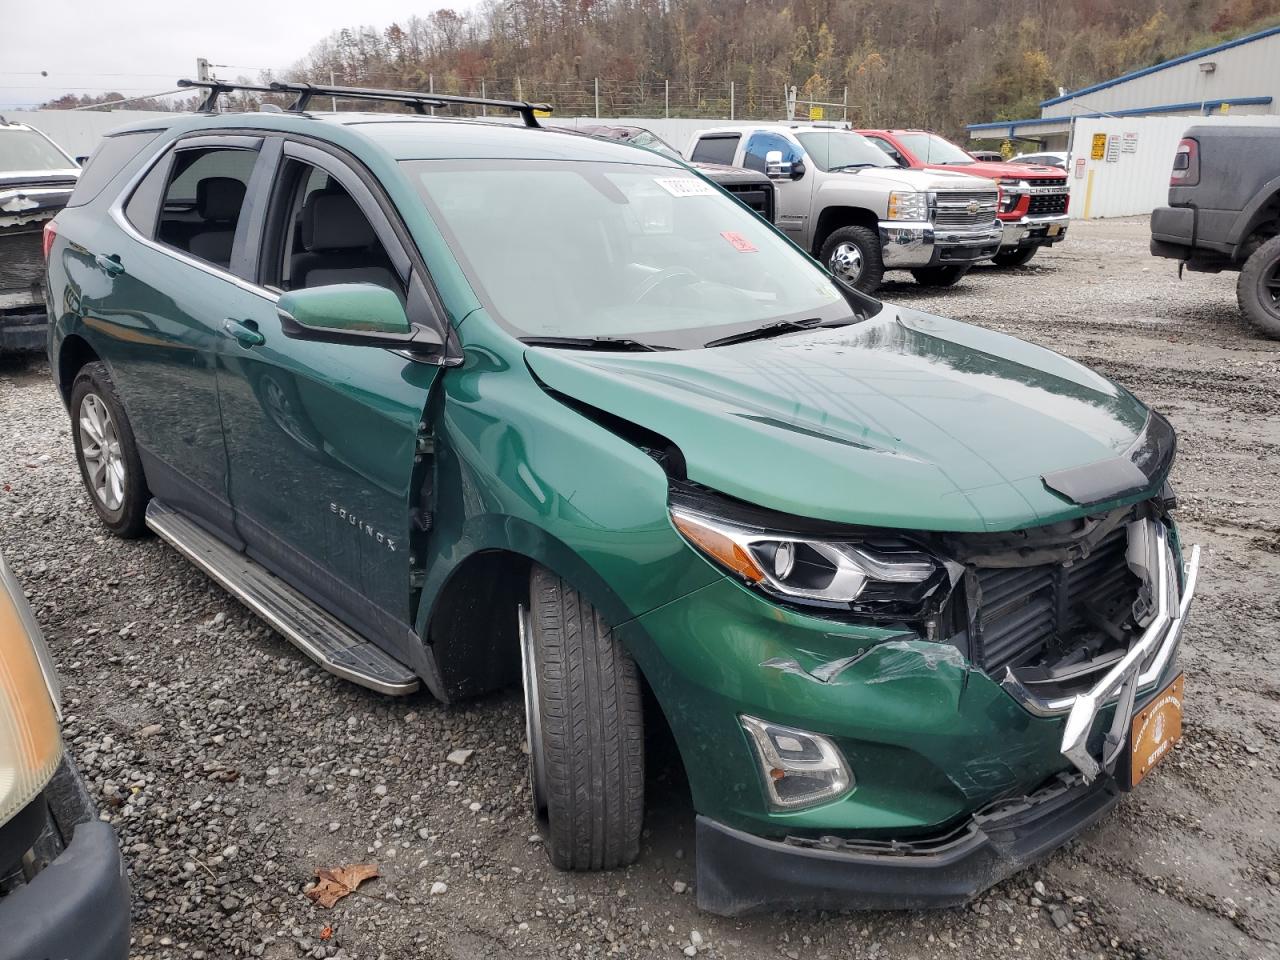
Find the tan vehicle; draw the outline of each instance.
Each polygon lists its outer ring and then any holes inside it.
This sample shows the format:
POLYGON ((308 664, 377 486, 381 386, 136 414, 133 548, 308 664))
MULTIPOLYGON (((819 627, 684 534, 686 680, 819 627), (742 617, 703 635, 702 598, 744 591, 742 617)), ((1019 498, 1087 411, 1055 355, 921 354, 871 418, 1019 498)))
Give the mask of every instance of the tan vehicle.
POLYGON ((917 281, 928 286, 951 286, 964 276, 973 264, 996 255, 1003 234, 997 218, 998 190, 991 180, 955 172, 900 169, 882 150, 852 130, 813 125, 775 126, 725 126, 695 133, 686 154, 691 161, 724 163, 764 172, 777 185, 776 225, 838 277, 868 294, 878 289, 887 270, 909 270, 917 281))

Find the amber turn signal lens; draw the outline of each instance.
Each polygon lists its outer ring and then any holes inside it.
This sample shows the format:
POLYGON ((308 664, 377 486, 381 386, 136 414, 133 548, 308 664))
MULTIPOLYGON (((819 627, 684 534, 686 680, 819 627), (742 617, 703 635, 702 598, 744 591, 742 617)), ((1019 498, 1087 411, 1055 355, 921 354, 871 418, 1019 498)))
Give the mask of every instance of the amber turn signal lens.
POLYGON ((753 583, 759 583, 765 579, 765 574, 747 551, 724 534, 701 522, 690 514, 672 510, 672 520, 677 529, 689 540, 724 566, 753 583))

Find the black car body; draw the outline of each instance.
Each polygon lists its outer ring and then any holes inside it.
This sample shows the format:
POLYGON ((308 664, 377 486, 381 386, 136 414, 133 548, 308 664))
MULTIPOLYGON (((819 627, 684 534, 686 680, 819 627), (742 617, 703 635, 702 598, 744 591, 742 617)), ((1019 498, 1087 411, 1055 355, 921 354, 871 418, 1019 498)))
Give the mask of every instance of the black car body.
POLYGON ((42 245, 42 229, 66 204, 81 172, 77 164, 44 134, 24 124, 9 122, 0 116, 0 353, 43 350, 47 336, 42 245))
POLYGON ((1237 292, 1241 309, 1263 333, 1280 339, 1280 126, 1201 126, 1188 128, 1176 152, 1170 180, 1169 205, 1152 211, 1150 252, 1156 256, 1179 260, 1187 270, 1200 272, 1241 271, 1237 292))
MULTIPOLYGON (((708 162, 687 162, 694 168, 732 194, 771 223, 775 222, 776 204, 774 184, 761 173, 740 167, 708 162)), ((653 150, 686 163, 680 153, 651 131, 643 127, 631 126, 594 124, 576 127, 577 131, 589 136, 624 141, 653 150)))

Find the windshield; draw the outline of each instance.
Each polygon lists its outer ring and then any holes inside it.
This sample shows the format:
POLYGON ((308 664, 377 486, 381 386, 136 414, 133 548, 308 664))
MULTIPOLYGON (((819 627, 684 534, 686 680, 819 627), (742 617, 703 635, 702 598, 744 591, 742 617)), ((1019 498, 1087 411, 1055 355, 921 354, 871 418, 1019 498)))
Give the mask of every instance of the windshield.
POLYGON ((848 168, 871 167, 897 167, 883 150, 864 137, 851 131, 831 130, 798 131, 796 136, 813 162, 821 171, 830 171, 848 168))
POLYGON ((897 139, 922 163, 953 165, 971 164, 975 162, 974 158, 954 144, 935 134, 918 132, 897 134, 897 139))
POLYGON ((708 182, 680 168, 636 164, 529 160, 412 161, 402 161, 486 308, 518 337, 624 337, 659 346, 696 348, 719 336, 777 320, 849 318, 852 310, 835 283, 808 258, 755 215, 731 200, 708 182))
POLYGON ((43 136, 35 131, 22 129, 0 130, 0 171, 47 171, 72 169, 76 164, 43 136))

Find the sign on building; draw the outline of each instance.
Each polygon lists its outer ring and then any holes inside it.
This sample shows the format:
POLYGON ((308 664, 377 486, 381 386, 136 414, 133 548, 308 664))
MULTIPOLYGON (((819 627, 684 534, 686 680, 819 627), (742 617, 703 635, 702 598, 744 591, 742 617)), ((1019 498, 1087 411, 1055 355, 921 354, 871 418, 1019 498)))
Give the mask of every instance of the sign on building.
POLYGON ((1128 154, 1132 154, 1137 152, 1138 136, 1137 132, 1125 132, 1122 136, 1121 152, 1128 154))
POLYGON ((1116 162, 1119 158, 1121 142, 1120 136, 1114 134, 1107 137, 1105 156, 1106 162, 1116 162))
POLYGON ((1092 135, 1091 151, 1090 158, 1093 160, 1102 160, 1105 155, 1107 143, 1107 135, 1104 133, 1096 133, 1092 135))

